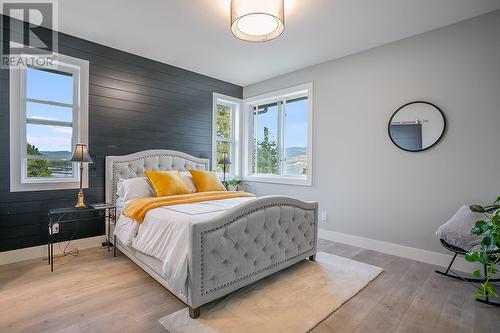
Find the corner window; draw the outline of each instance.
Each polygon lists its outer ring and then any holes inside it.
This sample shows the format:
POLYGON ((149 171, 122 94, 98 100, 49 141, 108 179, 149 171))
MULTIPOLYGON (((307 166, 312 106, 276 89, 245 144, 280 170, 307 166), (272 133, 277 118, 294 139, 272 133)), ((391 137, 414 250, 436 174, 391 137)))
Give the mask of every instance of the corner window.
POLYGON ((311 143, 312 133, 312 85, 305 85, 281 91, 256 97, 244 101, 248 111, 247 124, 248 139, 247 148, 247 169, 246 176, 247 180, 304 185, 311 185, 312 174, 312 147, 311 143))
POLYGON ((226 168, 226 174, 233 177, 238 175, 239 161, 240 156, 239 151, 239 112, 241 100, 231 97, 218 94, 214 94, 213 119, 213 143, 212 168, 222 175, 223 171, 223 165, 218 164, 223 153, 227 153, 231 162, 226 168))
MULTIPOLYGON (((10 76, 10 95, 11 99, 10 116, 10 137, 11 191, 48 190, 70 188, 77 188, 79 180, 78 166, 70 160, 74 146, 78 143, 87 143, 88 113, 88 62, 70 57, 58 55, 56 69, 51 69, 29 66, 22 69, 11 69, 10 76)), ((83 183, 87 185, 88 173, 85 169, 83 183)))

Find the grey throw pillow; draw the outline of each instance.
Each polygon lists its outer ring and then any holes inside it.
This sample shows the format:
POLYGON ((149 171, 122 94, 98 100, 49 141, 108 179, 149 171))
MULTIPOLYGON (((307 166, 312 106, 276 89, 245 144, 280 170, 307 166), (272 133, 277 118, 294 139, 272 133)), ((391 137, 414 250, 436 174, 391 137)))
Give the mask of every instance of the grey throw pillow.
POLYGON ((479 249, 482 238, 471 234, 471 230, 474 226, 475 222, 484 218, 483 214, 471 212, 468 205, 463 205, 452 218, 438 228, 436 234, 438 238, 443 240, 447 243, 465 250, 466 251, 473 251, 479 249))

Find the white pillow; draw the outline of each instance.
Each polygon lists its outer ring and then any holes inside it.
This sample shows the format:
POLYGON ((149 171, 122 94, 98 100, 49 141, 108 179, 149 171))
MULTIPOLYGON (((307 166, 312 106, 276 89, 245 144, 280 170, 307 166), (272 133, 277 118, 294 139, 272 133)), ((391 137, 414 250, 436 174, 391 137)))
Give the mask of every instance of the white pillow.
POLYGON ((184 182, 187 186, 189 189, 191 193, 193 193, 197 192, 197 188, 193 178, 191 174, 189 172, 181 171, 180 174, 184 182))
POLYGON ((117 193, 120 198, 125 202, 129 201, 136 198, 147 197, 151 197, 155 196, 154 191, 146 177, 135 177, 137 178, 125 179, 119 179, 118 184, 118 188, 117 193))

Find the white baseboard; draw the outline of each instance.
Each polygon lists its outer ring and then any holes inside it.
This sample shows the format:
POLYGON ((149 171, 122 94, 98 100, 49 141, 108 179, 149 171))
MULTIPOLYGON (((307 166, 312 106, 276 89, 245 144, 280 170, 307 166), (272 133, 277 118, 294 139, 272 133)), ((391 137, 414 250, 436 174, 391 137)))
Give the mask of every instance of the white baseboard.
MULTIPOLYGON (((333 231, 324 229, 319 229, 319 233, 318 237, 324 239, 341 243, 384 253, 414 260, 438 266, 447 267, 453 256, 436 252, 410 247, 401 245, 363 237, 333 231)), ((481 267, 474 263, 467 262, 462 258, 457 257, 452 269, 464 272, 471 272, 481 267)))
MULTIPOLYGON (((368 238, 323 229, 319 229, 319 238, 363 248, 427 263, 438 266, 447 266, 451 260, 452 256, 436 252, 396 244, 368 238)), ((45 257, 47 256, 47 245, 42 245, 33 247, 10 251, 0 252, 0 265, 45 257)), ((105 241, 105 236, 97 236, 95 237, 73 240, 71 244, 82 250, 87 248, 100 247, 101 243, 105 241)), ((465 272, 471 272, 479 267, 477 264, 467 262, 461 258, 457 258, 454 264, 453 269, 465 272)), ((55 242, 54 247, 55 255, 62 254, 55 242)), ((66 244, 63 241, 61 245, 66 244)))
MULTIPOLYGON (((47 256, 47 245, 38 246, 3 252, 0 252, 0 265, 3 265, 11 263, 34 259, 45 257, 47 256)), ((71 241, 71 247, 76 246, 79 250, 96 247, 100 247, 105 240, 105 236, 96 236, 94 237, 79 239, 71 241)), ((62 253, 59 248, 58 243, 54 243, 54 255, 58 255, 62 253)), ((62 249, 66 242, 61 242, 62 249)))

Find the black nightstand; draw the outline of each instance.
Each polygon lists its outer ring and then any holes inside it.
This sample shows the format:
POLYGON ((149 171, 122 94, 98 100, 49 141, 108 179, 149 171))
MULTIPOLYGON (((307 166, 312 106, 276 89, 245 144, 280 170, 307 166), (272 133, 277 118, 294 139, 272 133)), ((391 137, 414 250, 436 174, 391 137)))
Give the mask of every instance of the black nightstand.
MULTIPOLYGON (((70 222, 76 222, 88 220, 95 220, 95 213, 106 218, 104 220, 107 224, 107 250, 110 251, 110 227, 111 223, 116 224, 116 206, 110 204, 108 205, 101 205, 95 208, 89 206, 85 208, 77 208, 73 207, 65 208, 49 209, 48 218, 48 262, 53 272, 54 268, 54 256, 53 249, 54 235, 61 231, 54 232, 56 224, 60 228, 62 224, 70 222)), ((113 255, 116 256, 116 246, 113 249, 113 255)), ((113 244, 116 244, 116 235, 114 238, 113 244)))

